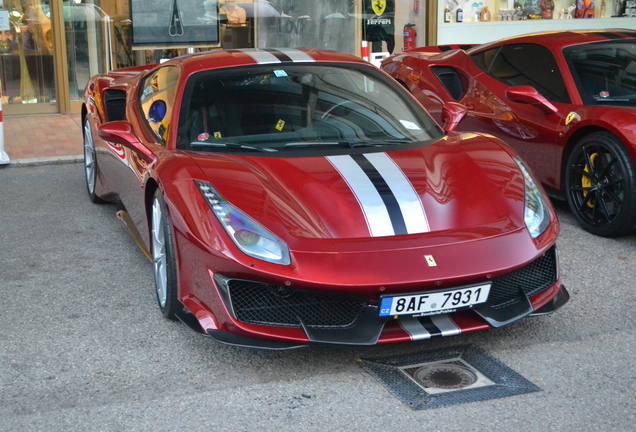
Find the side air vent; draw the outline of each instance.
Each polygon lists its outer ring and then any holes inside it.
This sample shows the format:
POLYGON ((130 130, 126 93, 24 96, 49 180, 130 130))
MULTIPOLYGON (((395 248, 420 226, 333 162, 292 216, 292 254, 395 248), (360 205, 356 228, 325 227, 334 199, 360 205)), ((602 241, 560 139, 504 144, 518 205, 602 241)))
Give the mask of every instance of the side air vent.
POLYGON ((460 74, 454 68, 446 66, 431 66, 430 68, 440 82, 455 101, 459 101, 464 95, 466 91, 466 86, 460 74))
POLYGON ((105 90, 103 94, 105 106, 106 111, 107 121, 113 121, 126 120, 126 92, 121 90, 105 90))

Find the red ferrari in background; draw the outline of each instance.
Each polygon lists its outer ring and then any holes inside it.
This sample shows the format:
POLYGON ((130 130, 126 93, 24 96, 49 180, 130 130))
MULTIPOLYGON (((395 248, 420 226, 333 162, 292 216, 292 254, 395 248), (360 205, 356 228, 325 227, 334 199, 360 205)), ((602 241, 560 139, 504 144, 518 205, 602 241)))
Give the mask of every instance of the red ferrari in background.
MULTIPOLYGON (((230 344, 277 349, 313 344, 375 344, 423 339, 503 326, 526 316, 553 312, 570 298, 560 279, 555 243, 560 226, 545 194, 515 151, 491 135, 446 133, 399 84, 378 69, 351 55, 307 49, 248 50, 202 52, 174 59, 162 64, 125 69, 94 77, 85 90, 83 112, 86 183, 90 200, 118 202, 120 219, 153 264, 158 304, 165 318, 178 318, 200 333, 230 344)), ((444 110, 450 124, 456 123, 463 112, 450 104, 444 110)))
POLYGON ((553 32, 515 37, 481 45, 445 46, 418 48, 392 56, 383 62, 382 68, 406 87, 436 119, 440 120, 442 106, 449 102, 462 104, 468 113, 457 129, 494 134, 513 147, 528 164, 550 195, 567 201, 573 213, 582 227, 593 234, 611 237, 633 233, 636 222, 636 76, 636 30, 613 29, 604 31, 553 32))

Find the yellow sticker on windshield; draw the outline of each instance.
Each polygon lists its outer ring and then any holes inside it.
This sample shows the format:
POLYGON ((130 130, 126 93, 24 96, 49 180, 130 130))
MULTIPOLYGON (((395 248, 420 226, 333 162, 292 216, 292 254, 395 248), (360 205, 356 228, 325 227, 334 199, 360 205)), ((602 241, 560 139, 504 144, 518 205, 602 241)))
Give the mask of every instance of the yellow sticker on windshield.
POLYGON ((222 138, 222 135, 220 131, 215 132, 213 134, 214 138, 222 138))
POLYGON ((282 131, 285 125, 285 121, 279 119, 275 127, 278 131, 282 131))

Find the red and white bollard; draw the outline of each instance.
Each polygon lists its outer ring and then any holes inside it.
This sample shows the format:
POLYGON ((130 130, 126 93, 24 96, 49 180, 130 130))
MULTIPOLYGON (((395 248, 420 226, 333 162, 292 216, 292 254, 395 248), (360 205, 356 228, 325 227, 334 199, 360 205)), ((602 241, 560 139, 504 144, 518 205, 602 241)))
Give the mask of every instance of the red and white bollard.
POLYGON ((2 84, 0 80, 0 165, 9 164, 10 160, 7 154, 4 150, 4 132, 3 128, 2 107, 2 84))
POLYGON ((369 54, 368 41, 363 40, 362 42, 361 40, 361 56, 364 60, 369 61, 370 59, 369 54))

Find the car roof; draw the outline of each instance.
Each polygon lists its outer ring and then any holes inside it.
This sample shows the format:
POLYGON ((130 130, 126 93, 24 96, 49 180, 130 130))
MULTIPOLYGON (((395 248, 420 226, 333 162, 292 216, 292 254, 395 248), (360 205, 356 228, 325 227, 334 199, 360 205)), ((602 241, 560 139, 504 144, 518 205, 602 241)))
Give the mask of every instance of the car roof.
POLYGON ((603 30, 565 31, 559 31, 530 34, 503 39, 481 45, 468 50, 468 52, 475 52, 490 48, 504 44, 530 43, 544 45, 558 51, 569 46, 603 41, 631 39, 636 38, 636 31, 628 29, 607 29, 603 30))
POLYGON ((192 73, 205 70, 252 65, 303 63, 352 63, 369 65, 369 63, 359 58, 349 54, 332 51, 307 48, 278 48, 258 49, 245 49, 216 50, 182 56, 172 59, 163 65, 178 64, 182 67, 184 73, 188 75, 192 73))

